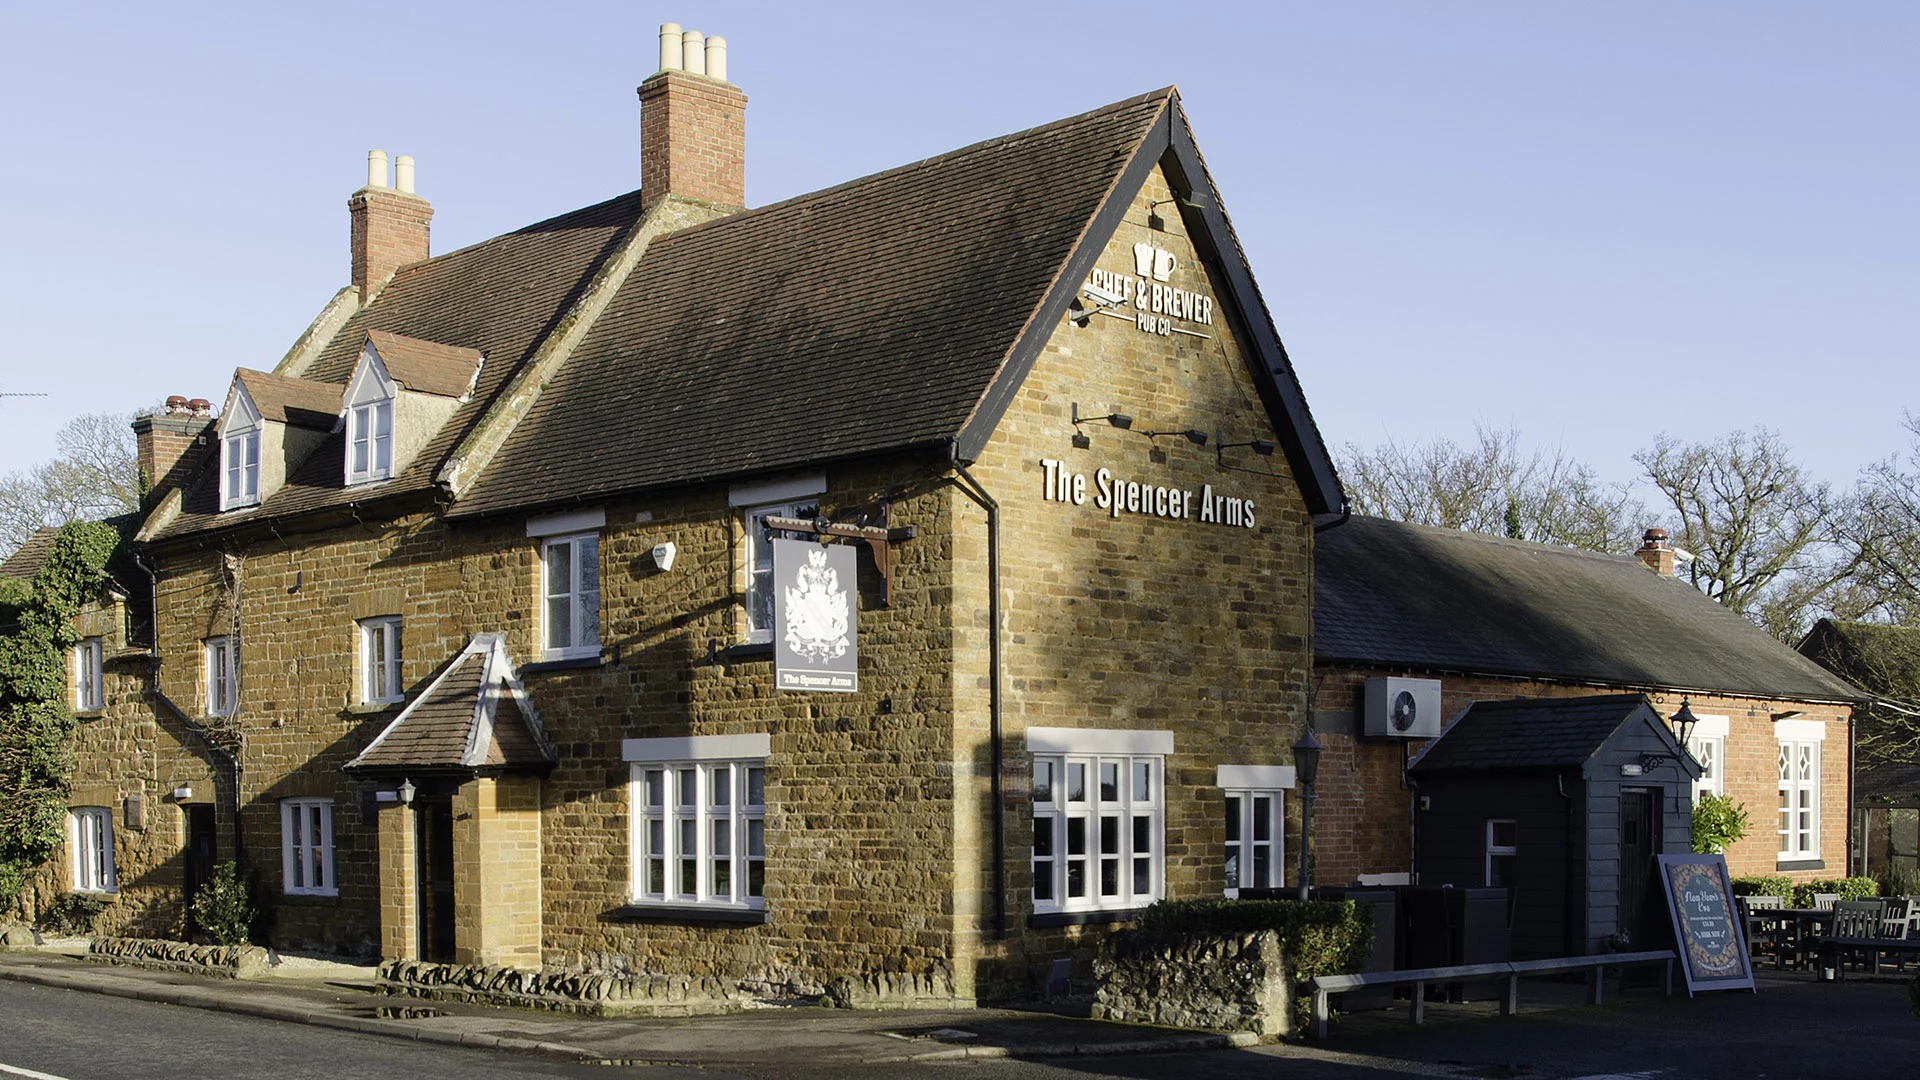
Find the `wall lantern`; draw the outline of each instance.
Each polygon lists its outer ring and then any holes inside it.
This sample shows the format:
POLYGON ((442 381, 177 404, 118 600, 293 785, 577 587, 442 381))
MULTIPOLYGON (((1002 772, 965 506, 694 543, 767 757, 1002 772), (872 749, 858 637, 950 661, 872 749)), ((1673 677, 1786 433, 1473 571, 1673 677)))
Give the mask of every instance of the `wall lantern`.
MULTIPOLYGON (((1677 727, 1677 739, 1681 755, 1691 758, 1689 747, 1692 732, 1698 720, 1691 710, 1688 699, 1683 699, 1682 705, 1671 719, 1677 727)), ((1627 772, 1628 766, 1622 766, 1622 775, 1639 775, 1668 763, 1679 764, 1681 756, 1665 752, 1642 754, 1638 769, 1631 773, 1627 772)))
POLYGON ((417 790, 409 779, 404 779, 402 784, 398 790, 400 801, 403 805, 411 805, 417 790))
POLYGON ((1310 725, 1292 747, 1293 759, 1296 775, 1302 787, 1302 822, 1297 898, 1304 903, 1309 897, 1309 870, 1313 804, 1316 797, 1314 789, 1322 748, 1314 737, 1310 725))

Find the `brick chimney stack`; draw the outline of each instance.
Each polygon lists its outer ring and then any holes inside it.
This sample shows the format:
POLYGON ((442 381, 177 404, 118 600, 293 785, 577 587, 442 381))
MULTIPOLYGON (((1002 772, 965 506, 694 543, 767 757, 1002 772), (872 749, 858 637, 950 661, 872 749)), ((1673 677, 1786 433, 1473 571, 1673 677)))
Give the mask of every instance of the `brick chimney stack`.
POLYGON ((1642 547, 1636 551, 1636 556, 1650 569, 1662 576, 1673 577, 1676 572, 1676 553, 1668 542, 1668 534, 1664 529, 1652 528, 1644 533, 1642 547))
POLYGON ((429 228, 433 212, 431 206, 414 192, 414 160, 405 154, 395 160, 397 186, 388 187, 386 152, 375 149, 368 154, 368 177, 366 186, 350 195, 352 284, 359 289, 362 303, 371 299, 399 268, 429 258, 429 228))
POLYGON ((726 80, 726 39, 683 30, 671 22, 660 29, 660 70, 637 88, 641 104, 642 204, 651 205, 667 194, 733 207, 744 207, 744 113, 747 95, 726 80))
POLYGON ((211 446, 213 420, 210 414, 210 403, 205 399, 189 399, 175 394, 167 399, 164 414, 138 416, 132 423, 136 438, 138 468, 148 490, 148 504, 169 488, 181 486, 197 457, 196 451, 211 446))

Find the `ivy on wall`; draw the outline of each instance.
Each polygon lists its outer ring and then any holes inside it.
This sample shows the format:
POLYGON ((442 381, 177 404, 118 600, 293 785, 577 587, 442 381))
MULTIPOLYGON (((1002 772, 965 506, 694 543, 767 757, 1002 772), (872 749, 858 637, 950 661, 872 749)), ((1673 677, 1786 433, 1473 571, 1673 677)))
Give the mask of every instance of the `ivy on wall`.
POLYGON ((75 724, 68 702, 68 652, 78 639, 73 620, 83 607, 99 597, 106 569, 120 538, 116 529, 98 522, 75 522, 62 528, 29 589, 14 587, 0 597, 0 909, 11 906, 34 869, 49 858, 62 844, 71 760, 67 740, 75 724))

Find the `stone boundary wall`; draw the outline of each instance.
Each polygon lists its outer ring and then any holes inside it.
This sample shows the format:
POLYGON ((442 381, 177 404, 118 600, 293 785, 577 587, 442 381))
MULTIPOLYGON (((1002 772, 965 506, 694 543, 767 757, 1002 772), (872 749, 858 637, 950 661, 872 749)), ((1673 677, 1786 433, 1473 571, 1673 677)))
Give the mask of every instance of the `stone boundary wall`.
POLYGON ((904 973, 883 973, 838 977, 828 983, 822 1003, 851 1010, 952 1009, 970 1009, 975 1007, 974 1000, 956 997, 951 976, 945 969, 922 974, 904 973))
POLYGON ((1145 938, 1134 934, 1116 934, 1104 941, 1093 965, 1098 990, 1091 1014, 1096 1019, 1194 1029, 1250 1032, 1267 1038, 1291 1034, 1292 983, 1278 935, 1271 930, 1256 933, 1145 938))
POLYGON ((483 965, 440 964, 398 959, 381 964, 378 970, 378 992, 384 995, 476 1003, 607 1016, 686 1016, 738 1012, 748 999, 737 988, 718 979, 683 976, 549 973, 483 965))
POLYGON ((171 970, 236 979, 254 978, 266 974, 271 962, 268 950, 257 946, 214 946, 155 939, 100 937, 91 942, 87 956, 89 961, 171 970))

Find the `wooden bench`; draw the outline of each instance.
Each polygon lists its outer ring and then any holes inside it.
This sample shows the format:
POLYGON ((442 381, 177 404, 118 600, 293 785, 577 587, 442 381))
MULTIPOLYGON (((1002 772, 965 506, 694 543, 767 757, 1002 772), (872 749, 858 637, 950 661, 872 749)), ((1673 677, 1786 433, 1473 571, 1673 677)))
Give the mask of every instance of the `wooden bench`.
POLYGON ((1920 957, 1920 938, 1890 938, 1859 936, 1820 936, 1813 941, 1818 955, 1817 966, 1818 976, 1821 981, 1838 981, 1844 977, 1844 965, 1841 961, 1843 953, 1856 950, 1867 953, 1877 974, 1879 954, 1890 954, 1903 957, 1911 956, 1920 957))
POLYGON ((1308 984, 1313 994, 1311 1032, 1315 1038, 1326 1037, 1330 1019, 1332 994, 1370 987, 1411 986, 1412 994, 1410 1017, 1413 1024, 1425 1023, 1425 989, 1428 983, 1448 983, 1503 976, 1507 981, 1500 1005, 1501 1016, 1515 1015, 1518 1005, 1518 981, 1520 977, 1586 970, 1590 972, 1588 1003, 1603 1003, 1603 973, 1605 968, 1648 963, 1664 963, 1663 993, 1671 996, 1673 968, 1676 955, 1671 949, 1641 952, 1361 973, 1314 977, 1308 984))

